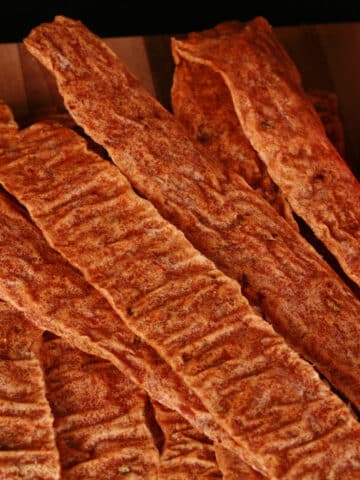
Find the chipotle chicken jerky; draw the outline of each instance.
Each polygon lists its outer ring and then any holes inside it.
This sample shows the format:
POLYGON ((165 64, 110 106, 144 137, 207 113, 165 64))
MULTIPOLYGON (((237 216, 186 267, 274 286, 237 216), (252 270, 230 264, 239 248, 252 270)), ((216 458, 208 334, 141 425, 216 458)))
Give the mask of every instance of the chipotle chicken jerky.
POLYGON ((273 34, 270 25, 262 18, 257 18, 243 29, 241 33, 200 40, 176 41, 174 46, 178 55, 188 60, 206 65, 221 74, 230 91, 237 115, 245 134, 266 165, 269 173, 284 194, 294 211, 307 222, 314 232, 338 260, 346 274, 360 286, 360 186, 348 167, 326 136, 322 125, 311 104, 302 89, 295 66, 291 62, 273 34))
POLYGON ((54 480, 60 478, 60 464, 53 431, 53 418, 45 394, 45 385, 40 356, 40 348, 42 336, 41 331, 24 318, 24 315, 0 299, 0 479, 10 479, 25 478, 31 480, 54 480))
POLYGON ((62 468, 62 480, 97 479, 118 479, 123 474, 125 478, 153 480, 157 478, 159 455, 147 426, 145 416, 146 394, 108 362, 86 354, 70 346, 63 339, 52 339, 43 343, 41 351, 47 388, 47 394, 55 419, 56 442, 59 450, 62 468))
POLYGON ((231 172, 241 175, 251 187, 260 193, 293 227, 297 228, 290 207, 277 187, 270 178, 262 161, 261 161, 242 130, 235 112, 233 106, 229 92, 220 75, 205 66, 195 64, 191 62, 180 61, 176 66, 172 90, 172 105, 175 115, 188 131, 191 137, 198 141, 218 159, 218 165, 222 168, 225 175, 231 172))
MULTIPOLYGON (((59 457, 56 447, 53 429, 53 418, 45 394, 45 383, 43 375, 40 354, 42 335, 40 330, 28 322, 21 313, 0 299, 0 480, 8 480, 22 478, 29 480, 54 480, 60 478, 60 470, 59 457)), ((0 147, 6 147, 18 128, 11 111, 7 105, 0 100, 0 147)))
POLYGON ((56 448, 53 427, 53 417, 48 403, 45 396, 45 384, 40 357, 41 331, 28 322, 22 314, 9 305, 0 300, 0 480, 9 480, 23 478, 27 480, 60 480, 60 466, 58 453, 56 448))
POLYGON ((82 271, 87 279, 106 297, 130 329, 153 347, 201 399, 213 418, 238 443, 243 460, 270 478, 294 479, 303 477, 310 472, 319 478, 341 478, 345 475, 360 475, 360 426, 339 398, 334 395, 309 364, 303 361, 266 322, 255 314, 241 293, 239 285, 216 269, 214 264, 198 253, 179 231, 163 219, 151 204, 134 193, 125 178, 116 167, 88 150, 83 139, 70 130, 50 124, 37 124, 20 133, 18 143, 0 155, 1 182, 27 206, 32 217, 41 228, 50 244, 82 271))
MULTIPOLYGON (((131 332, 102 296, 86 282, 82 275, 68 264, 62 257, 49 247, 39 230, 33 225, 4 193, 0 190, 0 251, 3 261, 0 265, 0 292, 39 327, 63 337, 71 344, 87 352, 109 360, 133 381, 142 387, 156 400, 181 413, 192 425, 215 441, 220 441, 234 452, 238 452, 240 447, 216 424, 198 397, 187 387, 179 376, 157 355, 155 351, 131 332)), ((262 476, 247 466, 249 479, 260 479, 262 476)), ((16 136, 12 135, 10 143, 16 142, 16 136)))
MULTIPOLYGON (((205 157, 188 137, 183 127, 150 96, 109 48, 80 23, 61 17, 51 24, 44 24, 33 31, 26 41, 28 48, 55 76, 70 113, 94 140, 106 147, 113 160, 141 194, 152 201, 163 216, 182 230, 194 245, 228 275, 239 281, 248 299, 261 310, 263 314, 294 348, 307 358, 341 391, 360 408, 359 303, 350 291, 311 247, 237 174, 225 175, 217 160, 205 157)), ((300 82, 297 70, 290 70, 291 62, 284 53, 282 61, 291 73, 294 82, 300 82)))
MULTIPOLYGON (((217 158, 219 166, 223 168, 225 174, 237 173, 243 177, 251 187, 258 192, 290 223, 297 228, 289 205, 270 177, 263 162, 259 158, 243 131, 236 115, 230 94, 220 74, 203 65, 177 58, 178 62, 175 69, 172 90, 172 105, 175 115, 185 127, 192 138, 204 146, 207 151, 217 158)), ((339 150, 344 152, 344 142, 341 123, 338 116, 336 96, 330 92, 314 91, 310 97, 321 118, 328 135, 339 150)))
MULTIPOLYGON (((197 431, 177 413, 166 408, 160 404, 154 403, 154 407, 156 418, 164 434, 165 439, 160 459, 160 463, 158 475, 158 480, 202 480, 221 479, 222 475, 217 465, 213 443, 206 437, 197 431)), ((242 464, 239 460, 235 454, 235 461, 242 464)))

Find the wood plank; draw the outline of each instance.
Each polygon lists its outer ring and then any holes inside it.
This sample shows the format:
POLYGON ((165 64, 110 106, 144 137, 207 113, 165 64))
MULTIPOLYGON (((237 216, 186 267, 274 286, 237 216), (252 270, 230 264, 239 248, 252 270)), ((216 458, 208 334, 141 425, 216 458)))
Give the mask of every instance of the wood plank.
POLYGON ((22 67, 17 44, 2 44, 0 47, 0 98, 6 102, 12 109, 16 116, 22 116, 28 114, 28 109, 27 98, 23 78, 22 67))
POLYGON ((334 85, 334 89, 337 93, 345 132, 346 158, 350 166, 359 179, 360 177, 360 91, 359 87, 360 81, 360 64, 359 60, 360 46, 360 24, 356 23, 352 23, 347 25, 345 29, 343 25, 329 25, 325 28, 319 26, 315 27, 319 33, 319 37, 329 66, 329 71, 334 85))
POLYGON ((125 37, 121 38, 110 38, 105 41, 127 65, 131 70, 140 80, 151 94, 155 95, 154 85, 144 38, 145 37, 125 37))

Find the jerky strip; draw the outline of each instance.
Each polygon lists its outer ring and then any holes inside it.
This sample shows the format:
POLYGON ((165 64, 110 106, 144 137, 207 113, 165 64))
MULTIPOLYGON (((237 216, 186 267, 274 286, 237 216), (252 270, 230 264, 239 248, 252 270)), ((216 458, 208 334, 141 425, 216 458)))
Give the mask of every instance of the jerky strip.
MULTIPOLYGON (((280 191, 271 179, 264 165, 242 130, 235 112, 230 94, 220 75, 205 66, 183 60, 177 62, 174 74, 171 96, 174 114, 185 127, 190 136, 202 144, 205 148, 209 152, 218 160, 218 165, 223 168, 224 174, 229 176, 233 173, 237 173, 244 178, 249 185, 263 196, 293 227, 298 228, 293 216, 289 205, 280 191)), ((228 24, 220 24, 217 29, 209 30, 196 35, 196 37, 223 34, 226 26, 226 33, 239 31, 240 23, 234 23, 228 24)), ((176 61, 176 51, 173 52, 176 61)))
POLYGON ((54 339, 44 343, 42 349, 42 357, 44 365, 48 397, 55 419, 56 440, 60 455, 63 480, 75 480, 93 478, 100 479, 127 478, 156 479, 159 459, 159 455, 145 421, 146 394, 131 382, 110 363, 70 347, 64 340, 54 339))
MULTIPOLYGON (((53 420, 48 403, 45 396, 45 383, 43 375, 40 355, 41 331, 27 321, 21 313, 0 299, 0 478, 6 480, 21 478, 25 478, 29 480, 54 480, 60 478, 59 456, 55 444, 55 439, 53 429, 53 420)), ((0 101, 0 146, 5 147, 17 131, 18 127, 9 108, 4 102, 0 101)))
POLYGON ((208 38, 177 42, 175 47, 179 55, 192 61, 206 65, 221 74, 230 91, 237 115, 245 134, 266 165, 272 178, 281 189, 294 211, 303 218, 338 260, 346 274, 360 286, 360 186, 347 165, 327 138, 321 122, 299 82, 294 81, 296 69, 289 58, 285 61, 285 52, 273 34, 270 25, 262 18, 257 18, 243 29, 241 33, 214 38, 208 38))
MULTIPOLYGON (((223 168, 224 173, 231 177, 231 172, 240 174, 251 187, 261 194, 292 226, 298 228, 291 211, 290 206, 269 175, 264 164, 258 156, 243 131, 236 115, 230 94, 220 74, 203 65, 179 59, 175 69, 172 90, 172 105, 175 115, 185 127, 192 138, 200 143, 206 150, 205 154, 211 154, 223 168)), ((328 135, 340 152, 344 152, 344 138, 338 114, 337 107, 336 95, 330 92, 314 91, 310 97, 323 123, 328 135)))
POLYGON ((6 480, 22 478, 29 480, 60 480, 59 454, 56 448, 53 427, 53 419, 50 408, 45 396, 45 386, 40 357, 41 332, 27 321, 22 314, 4 302, 0 300, 0 478, 6 480))
MULTIPOLYGON (((177 413, 166 408, 160 404, 155 403, 153 404, 157 420, 165 436, 165 440, 163 450, 160 459, 159 476, 159 480, 198 480, 222 479, 222 475, 218 468, 215 456, 213 443, 206 437, 197 431, 177 413)), ((240 463, 238 458, 235 456, 236 461, 240 463)))
MULTIPOLYGON (((184 128, 149 95, 108 47, 79 23, 60 17, 53 23, 39 26, 27 40, 28 47, 55 75, 61 92, 72 115, 96 141, 106 147, 115 162, 141 194, 152 201, 163 216, 180 228, 196 247, 228 275, 239 281, 248 299, 258 307, 275 328, 302 355, 311 360, 322 373, 360 409, 360 360, 359 356, 360 326, 358 321, 360 305, 352 293, 306 242, 275 213, 273 209, 236 174, 225 175, 218 161, 204 157, 186 135, 184 128)), ((287 72, 291 66, 290 59, 281 51, 276 54, 281 57, 287 72)), ((290 71, 294 82, 299 82, 297 69, 290 71)))
POLYGON ((213 417, 240 446, 242 459, 269 477, 291 479, 306 475, 310 470, 320 478, 340 478, 345 473, 360 474, 360 427, 346 407, 319 378, 310 365, 300 359, 273 330, 271 326, 255 314, 241 294, 238 284, 215 269, 214 264, 198 253, 180 232, 162 218, 150 203, 136 195, 118 169, 87 149, 85 141, 70 130, 50 124, 37 124, 21 132, 18 144, 3 153, 0 158, 2 182, 27 206, 32 217, 41 227, 50 243, 85 274, 86 278, 106 296, 131 330, 156 349, 169 364, 199 396, 213 417))
MULTIPOLYGON (((159 356, 152 348, 131 332, 102 296, 86 282, 82 275, 68 264, 62 257, 49 247, 39 230, 34 226, 17 206, 0 190, 0 250, 3 261, 0 265, 0 294, 21 311, 38 327, 63 337, 72 345, 80 349, 110 361, 134 382, 146 390, 152 398, 181 413, 191 424, 211 438, 222 442, 233 451, 239 451, 239 447, 213 420, 200 400, 159 356)), ((262 478, 249 467, 249 478, 262 478)), ((11 143, 16 142, 16 137, 12 135, 11 143)))
POLYGON ((244 469, 244 463, 238 462, 236 457, 230 450, 226 449, 220 444, 215 444, 215 451, 217 462, 221 471, 223 474, 223 480, 248 480, 248 475, 246 469, 244 469))

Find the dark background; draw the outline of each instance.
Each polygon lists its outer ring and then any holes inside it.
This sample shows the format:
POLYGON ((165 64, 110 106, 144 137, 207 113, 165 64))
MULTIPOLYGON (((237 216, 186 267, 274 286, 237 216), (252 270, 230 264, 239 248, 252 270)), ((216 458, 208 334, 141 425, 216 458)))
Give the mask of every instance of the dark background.
POLYGON ((245 21, 262 14, 274 25, 295 25, 304 24, 360 21, 360 4, 358 0, 348 1, 297 1, 277 2, 273 0, 265 2, 250 0, 243 1, 235 0, 200 1, 172 0, 165 2, 158 2, 94 0, 29 1, 2 0, 0 11, 0 42, 21 41, 29 32, 31 28, 44 21, 51 21, 56 14, 62 14, 81 20, 100 36, 118 36, 181 33, 210 27, 221 21, 235 19, 245 21))

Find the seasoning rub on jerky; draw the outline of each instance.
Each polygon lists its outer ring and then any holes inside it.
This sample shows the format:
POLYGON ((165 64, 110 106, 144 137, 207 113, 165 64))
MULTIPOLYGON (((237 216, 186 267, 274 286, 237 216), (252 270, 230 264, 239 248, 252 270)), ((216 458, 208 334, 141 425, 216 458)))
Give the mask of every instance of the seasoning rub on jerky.
POLYGON ((302 360, 266 322, 255 314, 241 293, 239 285, 216 269, 214 264, 198 253, 179 231, 163 219, 151 204, 134 193, 127 181, 117 168, 88 150, 85 141, 72 131, 56 125, 37 124, 21 132, 11 149, 2 152, 0 158, 1 182, 23 202, 52 245, 84 273, 85 277, 107 298, 131 330, 154 348, 201 399, 215 420, 239 445, 242 458, 253 467, 271 478, 296 479, 311 471, 320 478, 342 478, 343 472, 359 474, 360 447, 360 427, 347 408, 320 379, 312 367, 302 360))
MULTIPOLYGON (((225 273, 240 282, 244 292, 289 344, 312 362, 326 377, 356 405, 360 407, 360 361, 359 357, 360 327, 358 320, 360 309, 359 301, 315 251, 237 173, 236 167, 225 172, 217 158, 208 157, 191 141, 183 127, 151 97, 110 49, 80 23, 59 16, 54 23, 38 26, 26 40, 27 47, 55 76, 61 93, 71 114, 94 140, 106 147, 112 159, 139 192, 153 203, 163 216, 182 230, 195 247, 212 260, 225 273)), ((283 54, 284 69, 290 70, 294 82, 299 82, 298 72, 290 69, 292 62, 283 54)))

